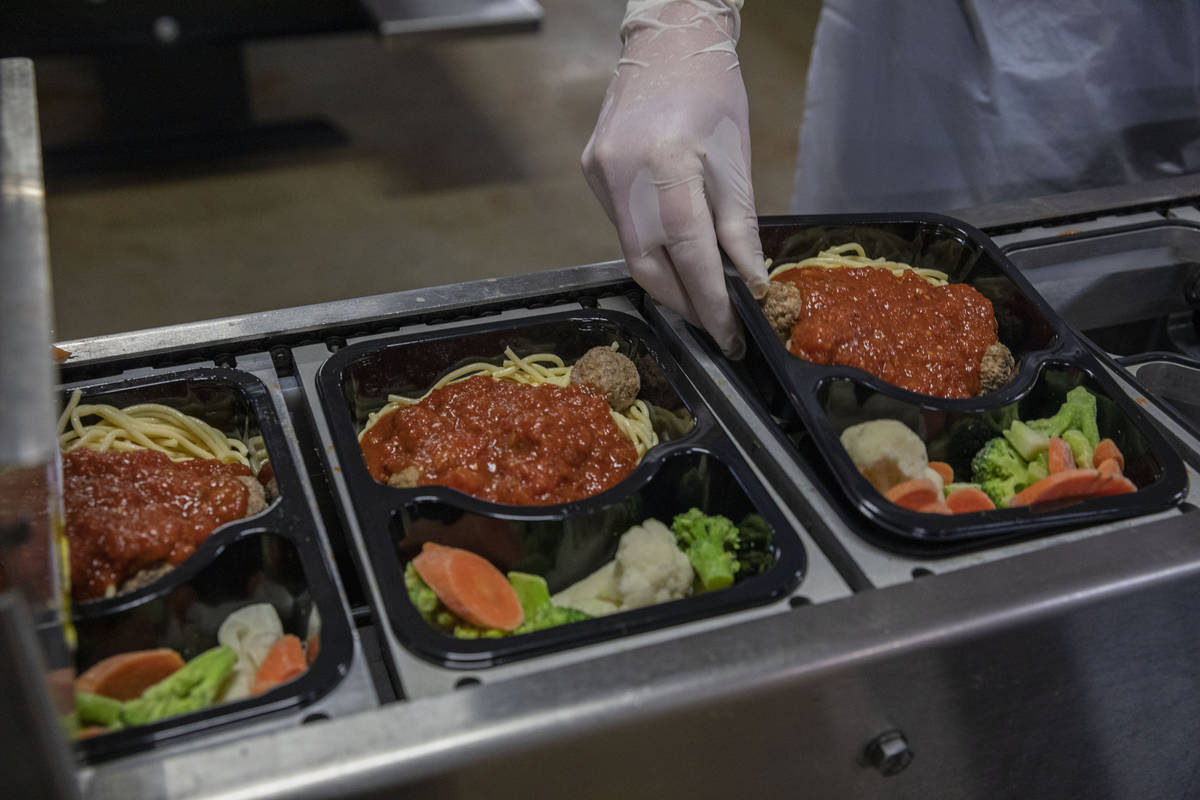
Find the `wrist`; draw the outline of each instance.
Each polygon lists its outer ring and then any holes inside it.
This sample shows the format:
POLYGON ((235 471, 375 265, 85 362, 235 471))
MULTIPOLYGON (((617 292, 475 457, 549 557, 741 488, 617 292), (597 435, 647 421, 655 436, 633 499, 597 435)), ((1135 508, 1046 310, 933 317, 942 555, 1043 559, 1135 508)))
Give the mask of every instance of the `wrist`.
POLYGON ((620 30, 621 41, 626 50, 634 48, 642 49, 641 44, 664 35, 681 35, 698 34, 713 40, 709 44, 727 44, 731 53, 740 35, 740 11, 743 0, 629 0, 620 30))

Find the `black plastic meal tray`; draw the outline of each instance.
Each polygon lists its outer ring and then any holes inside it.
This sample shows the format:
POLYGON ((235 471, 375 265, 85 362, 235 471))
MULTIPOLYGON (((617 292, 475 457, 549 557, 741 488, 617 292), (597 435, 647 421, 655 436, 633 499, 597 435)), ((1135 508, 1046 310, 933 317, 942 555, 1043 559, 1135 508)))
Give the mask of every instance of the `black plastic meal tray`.
POLYGON ((171 406, 240 438, 262 435, 278 486, 278 497, 260 514, 223 525, 214 531, 187 560, 148 585, 123 595, 74 605, 72 617, 78 637, 76 661, 83 670, 105 657, 135 650, 160 647, 173 647, 187 660, 217 645, 217 630, 228 614, 252 602, 270 602, 277 608, 286 631, 304 639, 311 608, 316 608, 321 620, 319 656, 301 677, 257 696, 79 741, 76 746, 85 761, 96 761, 151 748, 187 736, 304 707, 330 692, 349 670, 354 652, 349 620, 319 538, 299 476, 266 387, 253 375, 231 369, 199 368, 128 380, 73 384, 61 395, 64 406, 74 388, 82 389, 81 403, 105 403, 121 407, 148 401, 171 406))
POLYGON ((938 398, 907 391, 854 367, 813 364, 788 352, 744 284, 728 269, 728 283, 735 305, 755 345, 742 369, 776 418, 795 414, 854 508, 905 550, 915 543, 925 552, 941 544, 949 551, 1046 530, 1160 511, 1181 502, 1187 488, 1187 475, 1180 458, 1132 400, 1119 389, 1078 336, 1064 323, 987 237, 967 224, 941 215, 887 215, 768 217, 760 222, 765 255, 776 264, 803 259, 836 244, 859 242, 871 258, 881 257, 947 272, 950 281, 971 284, 994 303, 1000 336, 1017 360, 1017 374, 998 391, 966 399, 938 398), (930 446, 930 459, 951 461, 957 481, 970 481, 969 458, 940 446, 938 432, 969 418, 996 418, 1001 408, 1018 403, 1020 420, 1052 416, 1075 385, 1083 385, 1098 397, 1100 436, 1112 438, 1126 457, 1125 475, 1139 487, 1135 493, 1046 508, 1012 508, 950 516, 909 511, 886 501, 858 471, 840 443, 840 433, 851 425, 877 418, 895 418, 908 423, 930 446))
POLYGON ((773 601, 789 594, 803 576, 807 561, 801 541, 713 417, 712 412, 644 322, 629 315, 602 309, 541 315, 518 321, 490 321, 462 328, 365 341, 339 350, 321 366, 316 381, 338 459, 366 548, 365 560, 381 588, 384 615, 402 645, 425 659, 449 667, 475 669, 773 601), (382 407, 388 393, 419 396, 448 370, 477 360, 500 364, 505 346, 522 356, 551 351, 570 363, 594 346, 614 343, 638 365, 644 387, 641 397, 672 411, 687 409, 695 423, 684 435, 651 448, 627 479, 600 494, 573 502, 544 506, 517 506, 484 501, 443 486, 392 488, 371 478, 356 437, 370 412, 382 407), (670 526, 673 516, 695 506, 738 522, 746 513, 758 512, 774 530, 776 562, 768 571, 719 591, 534 632, 497 639, 459 640, 428 625, 408 599, 403 577, 405 565, 427 540, 469 549, 491 560, 501 571, 518 570, 544 576, 553 594, 589 574, 613 558, 620 533, 651 516, 670 526))

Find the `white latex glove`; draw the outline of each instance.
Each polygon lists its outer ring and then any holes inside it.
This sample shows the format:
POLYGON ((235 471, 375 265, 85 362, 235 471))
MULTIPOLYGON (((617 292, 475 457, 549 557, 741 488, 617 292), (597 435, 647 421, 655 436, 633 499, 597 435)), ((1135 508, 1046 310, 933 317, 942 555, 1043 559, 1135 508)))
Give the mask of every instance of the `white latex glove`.
POLYGON ((765 292, 767 283, 753 197, 747 99, 735 48, 739 30, 741 0, 630 0, 621 30, 623 51, 582 162, 587 180, 616 227, 627 264, 634 279, 652 296, 708 331, 726 353, 739 358, 744 350, 744 334, 726 292, 718 243, 757 298, 765 292))

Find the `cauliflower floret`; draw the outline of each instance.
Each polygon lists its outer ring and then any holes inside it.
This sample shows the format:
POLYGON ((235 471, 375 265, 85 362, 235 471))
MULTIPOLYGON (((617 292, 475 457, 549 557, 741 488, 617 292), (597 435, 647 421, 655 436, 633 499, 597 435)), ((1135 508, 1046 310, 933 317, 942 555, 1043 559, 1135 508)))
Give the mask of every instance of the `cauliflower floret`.
POLYGON ((927 477, 928 461, 927 451, 924 443, 916 433, 898 420, 878 419, 849 427, 841 434, 841 443, 858 469, 877 490, 883 493, 897 484, 914 478, 927 477))
POLYGON ((283 625, 274 606, 269 603, 256 603, 245 606, 230 614, 220 626, 217 637, 218 644, 233 649, 237 656, 233 677, 225 687, 222 697, 228 702, 249 696, 257 670, 276 641, 284 635, 283 625))
POLYGON ((601 616, 619 611, 621 597, 619 587, 615 579, 616 560, 609 562, 591 574, 560 592, 552 596, 551 603, 555 606, 577 609, 593 616, 601 616))
POLYGON ((940 473, 930 467, 926 467, 922 475, 934 483, 939 493, 943 493, 945 488, 944 481, 940 473))
POLYGON ((621 536, 615 559, 580 581, 551 597, 553 605, 577 609, 596 616, 642 607, 685 597, 690 591, 694 577, 693 569, 687 557, 678 547, 673 532, 658 520, 648 519, 640 525, 634 526, 621 536))
POLYGON ((675 534, 662 523, 654 519, 647 519, 642 525, 633 527, 621 537, 616 557, 615 577, 621 597, 621 610, 643 607, 685 597, 693 583, 693 569, 687 556, 677 547, 675 534))

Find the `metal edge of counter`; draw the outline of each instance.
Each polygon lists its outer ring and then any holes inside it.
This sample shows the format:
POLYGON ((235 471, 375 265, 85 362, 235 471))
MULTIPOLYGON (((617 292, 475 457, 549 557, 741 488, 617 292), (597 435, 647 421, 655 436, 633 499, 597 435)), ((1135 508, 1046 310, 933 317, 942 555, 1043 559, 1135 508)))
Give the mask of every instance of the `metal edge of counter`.
POLYGON ((562 295, 603 285, 617 286, 630 281, 623 260, 545 270, 541 272, 414 289, 349 299, 98 336, 60 342, 59 346, 71 353, 67 366, 115 361, 134 356, 145 358, 203 342, 207 348, 249 345, 278 336, 308 337, 314 341, 339 329, 394 320, 433 311, 442 316, 468 312, 481 305, 501 301, 539 300, 545 296, 562 295))
POLYGON ((989 233, 1015 225, 1031 227, 1041 222, 1068 220, 1073 217, 1092 216, 1109 212, 1129 213, 1160 205, 1180 205, 1200 198, 1200 174, 1190 174, 1119 186, 1083 190, 1037 198, 1000 202, 946 212, 951 216, 963 219, 976 227, 989 233))

